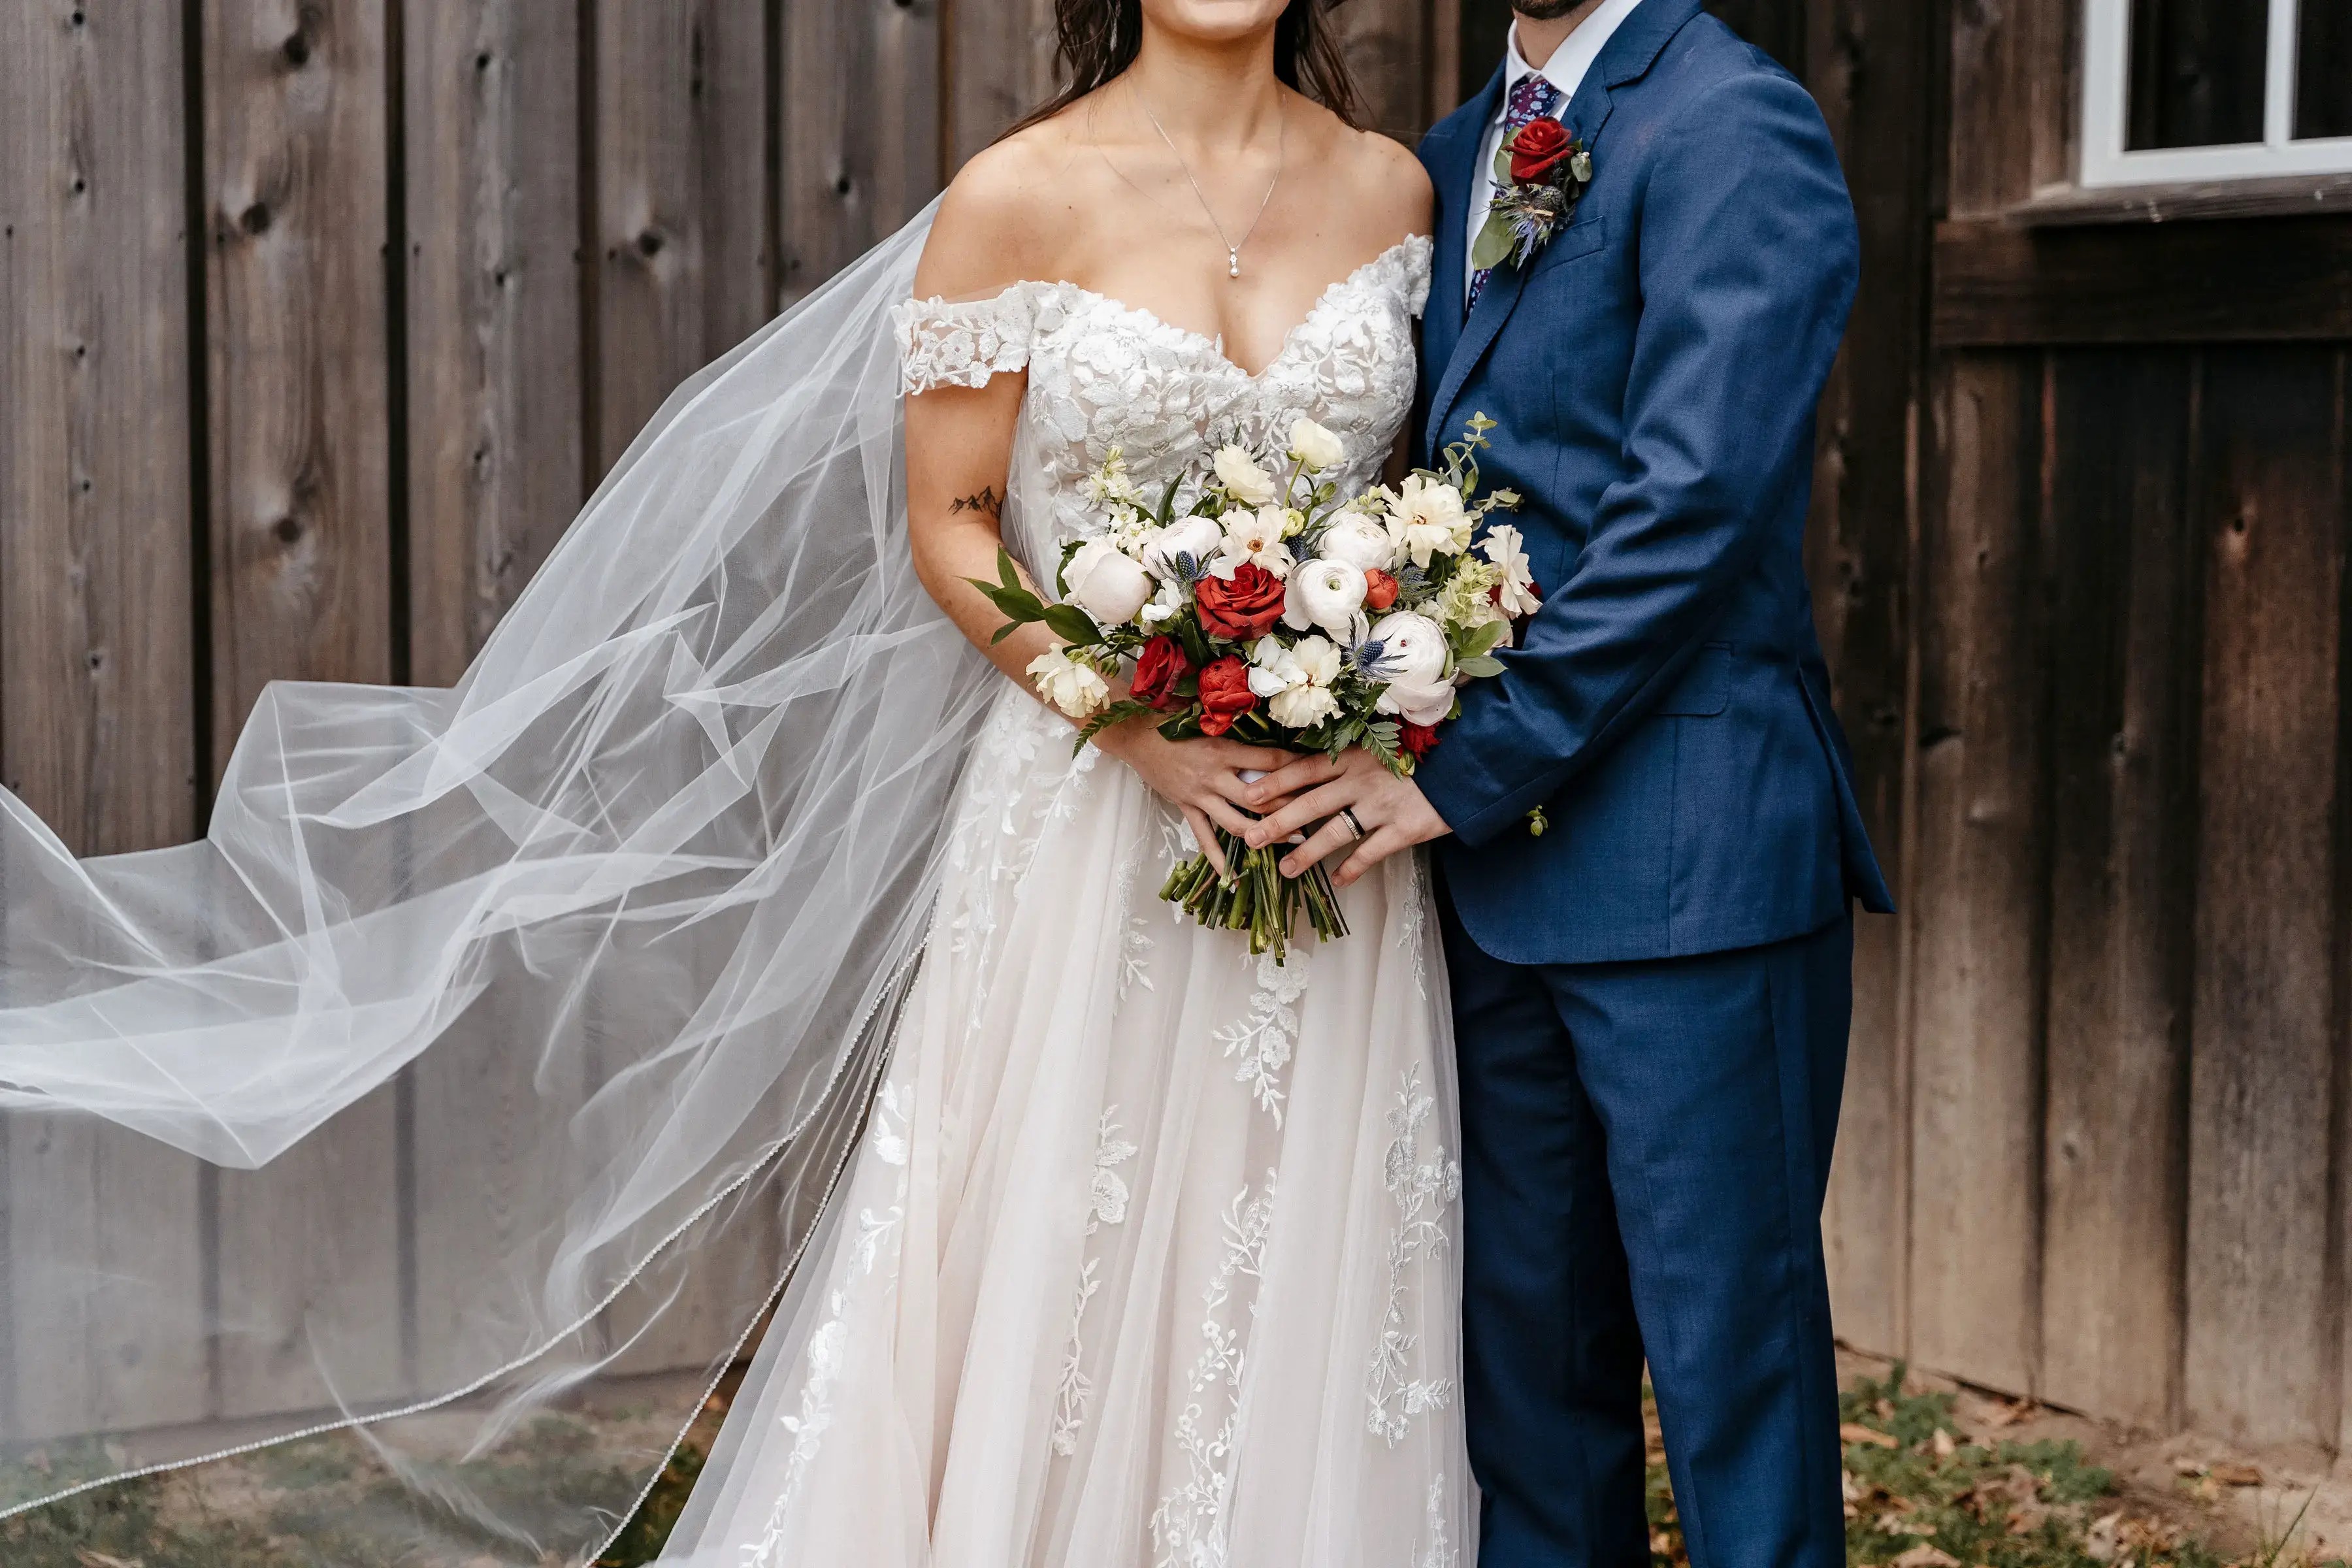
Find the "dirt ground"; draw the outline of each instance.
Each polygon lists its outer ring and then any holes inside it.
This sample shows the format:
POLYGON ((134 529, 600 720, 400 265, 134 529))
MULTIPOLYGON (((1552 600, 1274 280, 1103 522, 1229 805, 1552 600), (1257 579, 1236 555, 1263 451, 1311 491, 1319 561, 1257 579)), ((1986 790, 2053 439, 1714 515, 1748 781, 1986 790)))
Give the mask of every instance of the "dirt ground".
MULTIPOLYGON (((2042 1406, 2011 1400, 1915 1370, 1906 1373, 1906 1388, 1954 1394, 1956 1416, 1969 1436, 1980 1442, 2055 1440, 2078 1443, 2087 1462, 2114 1472, 2118 1490, 2102 1508, 2189 1531, 2227 1563, 2275 1563, 2277 1568, 2352 1558, 2352 1462, 2334 1463, 2315 1449, 2246 1449, 2196 1433, 2163 1438, 2042 1406)), ((1888 1375, 1891 1363, 1850 1351, 1840 1357, 1841 1384, 1888 1375)))

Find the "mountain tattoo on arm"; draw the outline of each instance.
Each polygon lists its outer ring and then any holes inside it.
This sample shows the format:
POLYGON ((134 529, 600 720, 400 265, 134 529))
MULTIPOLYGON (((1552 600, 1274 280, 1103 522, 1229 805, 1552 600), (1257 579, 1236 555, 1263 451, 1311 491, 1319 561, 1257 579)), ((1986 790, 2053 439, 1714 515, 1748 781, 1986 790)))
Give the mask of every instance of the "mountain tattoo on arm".
POLYGON ((968 512, 982 514, 993 521, 1001 521, 1002 500, 991 485, 976 494, 953 500, 950 506, 950 515, 959 515, 968 512))

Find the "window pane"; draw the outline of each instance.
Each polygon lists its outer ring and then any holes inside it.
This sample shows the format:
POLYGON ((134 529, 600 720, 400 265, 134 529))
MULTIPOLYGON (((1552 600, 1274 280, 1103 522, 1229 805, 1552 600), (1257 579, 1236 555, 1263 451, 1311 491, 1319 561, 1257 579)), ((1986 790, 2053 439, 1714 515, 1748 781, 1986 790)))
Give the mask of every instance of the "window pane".
POLYGON ((2298 98, 2295 135, 2305 139, 2352 136, 2352 0, 2304 0, 2300 16, 2301 39, 2298 58, 2298 98))
MULTIPOLYGON (((2127 146, 2135 150, 2260 142, 2263 136, 2268 0, 2132 0, 2130 110, 2127 146)), ((2313 9, 2342 5, 2345 0, 2307 0, 2313 9)))

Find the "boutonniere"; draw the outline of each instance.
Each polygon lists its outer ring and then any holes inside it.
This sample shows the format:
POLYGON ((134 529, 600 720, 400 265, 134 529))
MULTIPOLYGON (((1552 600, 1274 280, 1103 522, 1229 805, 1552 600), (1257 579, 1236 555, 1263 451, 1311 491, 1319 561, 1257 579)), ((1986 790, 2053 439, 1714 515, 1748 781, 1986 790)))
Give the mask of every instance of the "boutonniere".
POLYGON ((1557 118, 1538 118, 1507 139, 1497 153, 1494 174, 1497 191, 1490 214, 1472 250, 1472 268, 1483 270, 1508 263, 1522 268, 1567 225, 1593 177, 1592 158, 1584 142, 1572 136, 1557 118))

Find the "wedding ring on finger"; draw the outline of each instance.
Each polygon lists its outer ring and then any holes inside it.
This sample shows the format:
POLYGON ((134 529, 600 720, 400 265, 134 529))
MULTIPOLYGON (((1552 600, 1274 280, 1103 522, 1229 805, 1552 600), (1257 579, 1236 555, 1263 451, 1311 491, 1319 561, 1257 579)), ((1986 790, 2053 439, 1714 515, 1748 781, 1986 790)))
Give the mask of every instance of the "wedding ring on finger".
POLYGON ((1353 811, 1352 807, 1342 807, 1339 815, 1355 841, 1361 842, 1368 835, 1368 831, 1353 811))

